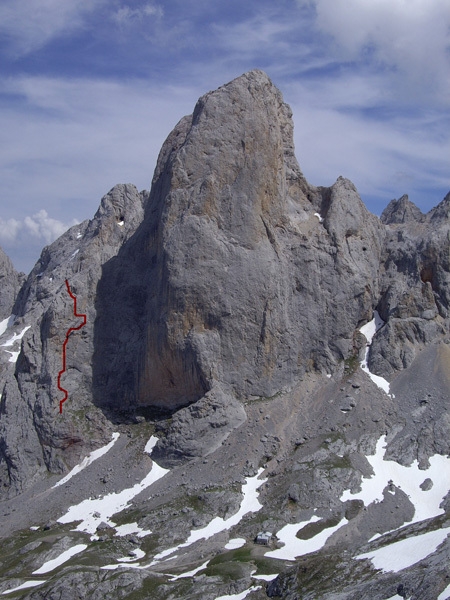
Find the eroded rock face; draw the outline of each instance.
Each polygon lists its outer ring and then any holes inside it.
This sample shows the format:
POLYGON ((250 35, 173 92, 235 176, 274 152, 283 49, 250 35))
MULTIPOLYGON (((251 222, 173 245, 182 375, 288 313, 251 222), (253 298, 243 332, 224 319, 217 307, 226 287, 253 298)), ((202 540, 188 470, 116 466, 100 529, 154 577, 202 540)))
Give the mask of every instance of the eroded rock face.
POLYGON ((0 321, 8 318, 11 314, 14 303, 21 286, 24 283, 25 275, 16 271, 11 261, 4 251, 0 247, 0 321))
POLYGON ((376 337, 372 348, 371 365, 374 371, 386 376, 409 366, 419 351, 426 345, 447 339, 449 323, 450 289, 450 254, 449 250, 450 232, 450 194, 438 206, 425 215, 405 197, 391 202, 381 216, 381 221, 386 225, 386 238, 380 265, 380 300, 378 309, 386 324, 376 337))
POLYGON ((62 472, 73 466, 80 458, 109 438, 110 425, 92 403, 92 357, 94 353, 94 325, 96 318, 95 298, 98 283, 102 276, 102 265, 115 254, 134 231, 142 218, 146 194, 140 193, 132 185, 118 185, 103 198, 94 219, 73 227, 51 245, 44 249, 39 260, 23 286, 13 308, 16 319, 1 339, 7 339, 29 327, 13 349, 20 351, 16 362, 9 362, 10 354, 0 350, 2 399, 0 407, 0 475, 3 491, 16 494, 48 472, 62 472), (68 328, 79 325, 81 319, 74 317, 73 301, 67 292, 66 278, 77 301, 77 311, 87 315, 86 326, 78 332, 72 333, 67 344, 67 369, 61 379, 62 386, 69 391, 69 399, 64 405, 63 413, 59 414, 59 403, 64 394, 57 387, 58 374, 62 367, 62 348, 68 328))
POLYGON ((16 364, 1 352, 2 401, 0 412, 0 477, 12 494, 48 471, 63 471, 110 436, 110 411, 143 409, 177 411, 154 455, 171 465, 176 460, 206 456, 246 419, 243 401, 272 398, 294 387, 306 373, 342 373, 345 363, 356 364, 365 343, 357 329, 372 318, 375 307, 387 323, 374 338, 369 359, 370 370, 389 377, 411 363, 421 348, 447 339, 449 301, 449 197, 426 216, 405 197, 391 203, 380 220, 368 212, 351 182, 341 177, 329 188, 311 186, 303 176, 294 155, 291 112, 268 77, 257 69, 200 98, 192 115, 183 118, 164 143, 157 162, 150 194, 138 192, 133 185, 118 185, 105 196, 94 219, 74 227, 46 249, 21 290, 14 307, 16 334, 30 326, 18 344, 16 364), (57 382, 66 330, 75 324, 73 303, 66 290, 66 278, 78 300, 78 311, 87 315, 87 325, 71 336, 63 384, 71 396, 60 416, 57 382), (20 440, 25 440, 27 452, 19 452, 20 440))
MULTIPOLYGON (((182 119, 165 143, 160 153, 144 222, 116 260, 115 276, 121 279, 123 304, 135 289, 143 304, 128 309, 123 319, 140 323, 137 334, 141 335, 138 366, 100 361, 99 379, 107 382, 98 396, 113 398, 116 390, 136 404, 158 406, 172 409, 194 402, 220 382, 240 400, 248 395, 270 397, 294 383, 308 369, 331 371, 352 353, 354 329, 370 317, 378 292, 377 273, 384 231, 378 219, 367 212, 351 182, 340 178, 331 189, 314 188, 306 182, 293 154, 291 111, 264 72, 253 71, 200 98, 193 115, 182 119)), ((112 309, 108 324, 114 328, 112 309)), ((105 291, 100 301, 107 304, 105 291)))

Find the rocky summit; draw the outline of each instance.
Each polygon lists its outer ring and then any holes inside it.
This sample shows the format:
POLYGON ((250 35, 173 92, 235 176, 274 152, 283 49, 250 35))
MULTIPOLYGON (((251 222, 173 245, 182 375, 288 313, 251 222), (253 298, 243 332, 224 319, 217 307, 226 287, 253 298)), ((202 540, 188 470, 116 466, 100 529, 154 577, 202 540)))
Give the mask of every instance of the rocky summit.
POLYGON ((330 187, 314 187, 306 181, 294 155, 292 112, 265 73, 255 69, 199 99, 192 115, 182 118, 162 146, 149 193, 121 183, 103 197, 94 218, 73 227, 45 249, 28 277, 16 272, 7 256, 0 252, 0 512, 1 524, 0 593, 32 600, 90 598, 233 600, 275 598, 294 600, 445 600, 450 597, 450 333, 450 195, 425 215, 405 196, 389 203, 380 218, 369 213, 351 182, 341 177, 330 187))

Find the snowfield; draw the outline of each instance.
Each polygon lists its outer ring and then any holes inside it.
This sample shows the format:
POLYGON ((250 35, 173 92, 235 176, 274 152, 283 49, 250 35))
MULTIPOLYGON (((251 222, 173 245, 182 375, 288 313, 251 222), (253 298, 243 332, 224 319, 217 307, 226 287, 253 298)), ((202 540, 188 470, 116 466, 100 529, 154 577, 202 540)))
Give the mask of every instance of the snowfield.
POLYGON ((174 575, 171 576, 170 581, 175 581, 182 578, 186 578, 195 576, 198 573, 206 568, 210 561, 208 560, 198 567, 188 572, 186 572, 176 576, 174 575))
POLYGON ((356 556, 357 559, 370 559, 376 569, 380 569, 384 572, 397 572, 407 568, 422 560, 434 552, 438 547, 447 537, 450 532, 450 527, 438 530, 429 532, 402 540, 370 552, 356 556))
POLYGON ((47 580, 33 580, 24 583, 14 588, 12 588, 8 590, 3 591, 2 594, 3 595, 9 594, 17 591, 34 587, 41 585, 47 582, 45 581, 47 580))
POLYGON ((223 547, 228 550, 238 549, 245 545, 246 541, 245 539, 241 538, 233 538, 235 539, 230 539, 226 545, 223 547))
POLYGON ((118 565, 112 564, 101 567, 102 569, 111 570, 117 569, 119 566, 131 568, 145 569, 154 565, 164 560, 170 560, 176 557, 173 555, 180 549, 185 548, 193 544, 197 541, 203 539, 207 540, 218 533, 225 531, 238 524, 246 514, 253 512, 257 512, 263 507, 258 499, 259 494, 257 490, 268 480, 259 478, 264 469, 260 468, 256 476, 246 478, 246 482, 242 487, 242 492, 244 496, 239 509, 236 513, 227 519, 216 517, 207 525, 200 529, 192 530, 186 542, 158 553, 149 564, 141 565, 139 563, 118 565))
POLYGON ((110 520, 111 516, 128 508, 132 499, 155 482, 165 476, 169 471, 160 467, 157 463, 153 462, 152 469, 144 479, 130 488, 125 489, 120 492, 109 494, 97 499, 87 499, 76 505, 70 507, 66 514, 58 519, 58 523, 69 523, 78 521, 82 522, 76 527, 76 531, 82 531, 88 533, 94 534, 99 524, 103 521, 112 527, 116 525, 110 520))
POLYGON ((115 526, 116 532, 116 536, 136 535, 136 536, 141 538, 153 533, 149 530, 142 530, 136 522, 132 522, 134 523, 124 524, 119 526, 115 526))
POLYGON ((227 519, 220 517, 216 517, 207 525, 200 529, 192 530, 186 542, 182 544, 164 551, 156 555, 152 564, 155 564, 167 556, 171 555, 179 549, 187 547, 199 540, 203 539, 207 540, 218 533, 229 529, 239 523, 245 515, 249 513, 258 512, 262 507, 258 499, 259 495, 257 491, 261 485, 265 483, 267 479, 260 480, 258 479, 264 469, 260 468, 256 476, 246 478, 246 482, 242 487, 242 492, 244 496, 239 509, 236 513, 227 519))
POLYGON ((47 573, 52 571, 69 560, 74 556, 79 553, 83 551, 88 547, 84 544, 79 544, 69 549, 64 552, 58 557, 54 559, 50 560, 45 563, 38 569, 32 572, 33 575, 38 575, 47 573))
POLYGON ((386 436, 382 436, 378 441, 375 454, 366 456, 375 474, 369 478, 363 478, 361 484, 361 491, 354 494, 349 490, 344 491, 340 499, 343 502, 354 499, 361 499, 366 507, 373 502, 379 502, 383 500, 383 491, 390 481, 408 495, 410 500, 414 506, 415 511, 412 523, 435 517, 444 513, 444 509, 439 506, 448 492, 450 485, 450 458, 440 455, 435 455, 429 458, 430 466, 426 471, 419 469, 417 459, 408 467, 403 466, 395 461, 384 460, 386 441, 386 436), (433 483, 433 487, 426 492, 419 487, 429 477, 433 483))
POLYGON ((18 334, 13 334, 13 335, 6 343, 2 344, 2 347, 9 347, 13 345, 16 341, 20 341, 23 337, 27 330, 31 328, 31 326, 27 326, 18 334))
POLYGON ((448 585, 442 593, 438 596, 437 600, 449 600, 450 598, 450 585, 448 585))
POLYGON ((305 521, 295 524, 289 524, 283 527, 276 535, 279 540, 285 544, 282 548, 268 552, 264 556, 268 557, 283 560, 295 561, 296 557, 300 556, 320 550, 325 544, 329 537, 339 529, 348 523, 347 519, 342 519, 336 526, 323 529, 321 532, 309 539, 300 539, 295 535, 310 523, 318 522, 321 520, 314 514, 309 521, 305 521))
POLYGON ((153 449, 156 445, 156 444, 159 440, 159 438, 155 436, 152 435, 149 440, 146 444, 144 450, 144 452, 150 455, 151 455, 153 449))
MULTIPOLYGON (((32 327, 29 325, 24 328, 19 334, 15 334, 4 343, 1 347, 9 347, 13 346, 16 342, 21 340, 26 332, 32 327)), ((14 320, 14 315, 10 315, 12 316, 4 320, 0 324, 0 335, 5 332, 7 328, 11 325, 14 320)), ((10 354, 9 362, 16 363, 19 355, 20 351, 6 350, 4 351, 10 354)))
POLYGON ((238 594, 230 595, 226 595, 218 597, 214 600, 244 600, 248 595, 250 593, 257 590, 261 589, 261 586, 252 586, 252 587, 245 591, 238 594))
POLYGON ((15 319, 15 315, 11 315, 11 316, 4 319, 5 320, 0 321, 0 336, 13 324, 15 319))

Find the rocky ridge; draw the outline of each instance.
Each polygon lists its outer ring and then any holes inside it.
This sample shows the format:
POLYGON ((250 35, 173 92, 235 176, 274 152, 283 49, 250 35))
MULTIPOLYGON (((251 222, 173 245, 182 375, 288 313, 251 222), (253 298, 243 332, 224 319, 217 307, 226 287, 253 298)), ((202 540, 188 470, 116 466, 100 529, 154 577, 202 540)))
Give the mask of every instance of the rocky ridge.
MULTIPOLYGON (((17 289, 18 276, 3 259, 5 277, 11 283, 1 300, 16 318, 0 339, 0 345, 15 337, 16 362, 3 350, 1 359, 0 468, 6 533, 56 517, 91 492, 101 497, 128 487, 123 465, 129 465, 135 482, 141 480, 152 461, 142 453, 145 438, 158 435, 151 459, 171 471, 135 498, 132 510, 141 527, 152 531, 139 546, 153 560, 151 568, 102 571, 96 542, 91 543, 81 567, 64 567, 42 587, 26 593, 26 598, 69 598, 74 585, 89 597, 156 597, 210 598, 247 591, 250 599, 268 597, 251 573, 280 573, 293 562, 276 560, 251 543, 259 528, 280 533, 286 524, 318 519, 306 527, 306 540, 330 531, 323 548, 303 556, 266 588, 269 596, 287 598, 390 598, 396 596, 435 600, 446 587, 448 543, 399 574, 378 573, 367 561, 353 559, 368 549, 448 527, 448 495, 430 517, 416 524, 414 500, 392 481, 386 481, 381 499, 365 505, 361 499, 343 500, 348 489, 353 496, 373 471, 368 461, 382 435, 386 436, 385 461, 423 470, 424 490, 437 485, 426 473, 435 458, 449 455, 450 421, 448 417, 449 235, 450 195, 426 216, 405 197, 391 202, 379 219, 368 212, 351 181, 341 177, 328 189, 307 183, 294 156, 292 113, 266 74, 255 70, 200 98, 192 114, 180 121, 161 148, 150 192, 138 192, 132 184, 115 186, 103 199, 94 219, 75 226, 45 250, 12 303, 10 289, 17 289), (260 506, 225 532, 179 550, 169 567, 157 552, 182 542, 220 515, 225 520, 238 512, 246 479, 262 473, 260 506), (60 416, 57 381, 65 332, 74 323, 73 305, 65 286, 66 278, 78 299, 78 310, 87 315, 87 325, 70 339, 64 385, 70 392, 60 416), (118 449, 78 475, 76 487, 69 483, 50 491, 48 486, 94 449, 109 442, 113 430, 121 432, 118 449), (368 342, 360 330, 377 311, 381 321, 368 350, 365 371, 360 368, 368 342), (223 550, 230 535, 247 540, 243 550, 223 550), (170 578, 202 563, 209 561, 198 576, 170 578), (31 511, 19 518, 12 507, 17 500, 31 511), (434 577, 420 578, 425 563, 434 577)), ((43 549, 48 534, 59 539, 48 558, 74 544, 75 536, 58 524, 54 534, 36 533, 34 542, 43 549)), ((131 543, 108 533, 101 542, 105 559, 112 560, 131 543)), ((26 571, 5 561, 5 567, 21 581, 26 571)), ((31 573, 37 557, 21 546, 31 573)), ((12 557, 18 544, 9 540, 12 557)), ((11 588, 11 575, 5 575, 5 584, 11 588)))
POLYGON ((11 261, 0 247, 0 320, 6 319, 10 317, 14 303, 19 291, 23 284, 25 279, 25 275, 16 271, 11 261))

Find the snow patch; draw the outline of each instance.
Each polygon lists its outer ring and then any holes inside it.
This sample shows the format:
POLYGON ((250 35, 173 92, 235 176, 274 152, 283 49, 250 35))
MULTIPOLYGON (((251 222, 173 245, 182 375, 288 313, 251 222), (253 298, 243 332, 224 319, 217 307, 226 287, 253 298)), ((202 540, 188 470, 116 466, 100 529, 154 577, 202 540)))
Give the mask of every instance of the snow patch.
POLYGON ((347 519, 343 518, 336 526, 332 527, 326 528, 316 535, 309 539, 299 539, 296 534, 309 524, 321 520, 314 514, 309 521, 305 521, 295 524, 288 524, 281 529, 276 535, 279 540, 285 544, 282 548, 272 551, 266 553, 264 557, 268 557, 277 559, 294 561, 296 557, 318 551, 324 546, 329 537, 339 529, 348 523, 347 519))
POLYGON ((151 530, 144 530, 138 526, 137 522, 133 522, 133 523, 121 525, 115 527, 116 531, 115 535, 120 537, 123 536, 136 534, 140 538, 144 537, 152 533, 151 530))
POLYGON ((236 513, 227 519, 219 517, 215 517, 208 525, 201 529, 192 531, 185 545, 190 545, 199 540, 204 538, 205 540, 222 531, 227 530, 239 523, 246 514, 261 511, 262 505, 258 499, 259 494, 257 491, 268 479, 258 479, 264 469, 260 468, 256 476, 246 478, 246 482, 242 487, 243 499, 239 509, 236 513))
POLYGON ((280 574, 262 574, 258 575, 252 574, 252 577, 255 579, 261 580, 269 582, 274 580, 280 574))
POLYGON ((70 260, 71 260, 79 253, 79 249, 78 249, 74 251, 70 257, 69 261, 70 260))
POLYGON ((387 394, 390 395, 390 385, 388 381, 382 377, 376 375, 371 372, 368 367, 368 360, 370 348, 375 334, 385 323, 381 318, 378 312, 374 310, 374 318, 358 330, 363 334, 367 341, 366 349, 364 358, 361 362, 360 365, 363 371, 367 373, 374 383, 387 394))
POLYGON ((46 580, 32 580, 34 581, 29 581, 24 583, 19 586, 2 592, 2 595, 4 595, 12 593, 21 590, 38 586, 43 584, 46 583, 46 580))
POLYGON ((373 476, 369 478, 363 478, 361 484, 361 491, 354 494, 349 490, 345 490, 340 498, 342 502, 353 499, 361 499, 366 506, 374 502, 381 502, 383 498, 383 491, 390 481, 408 495, 415 509, 414 516, 411 523, 417 522, 434 517, 444 513, 444 509, 439 506, 449 490, 450 472, 450 458, 436 454, 429 458, 430 467, 425 470, 420 470, 416 459, 408 468, 396 462, 384 460, 386 441, 386 436, 382 436, 377 442, 375 454, 366 457, 374 472, 373 476), (423 482, 425 477, 431 478, 434 483, 433 487, 426 492, 419 487, 423 482))
POLYGON ((117 559, 120 562, 132 562, 140 559, 144 557, 146 553, 142 550, 139 548, 133 551, 132 552, 133 556, 130 556, 117 559))
POLYGON ((152 435, 149 440, 146 444, 144 450, 144 452, 150 455, 151 455, 153 449, 156 445, 159 440, 159 438, 155 436, 152 435))
POLYGON ((438 600, 449 600, 450 598, 450 585, 448 585, 440 594, 437 599, 438 600))
POLYGON ((314 213, 314 216, 318 218, 320 223, 322 223, 324 220, 319 213, 315 212, 317 213, 314 213))
POLYGON ((0 322, 0 336, 13 324, 15 319, 15 315, 10 315, 12 316, 8 317, 0 322))
POLYGON ((393 543, 373 551, 356 556, 356 559, 370 559, 376 569, 380 569, 384 572, 398 572, 411 566, 424 559, 435 551, 440 544, 445 540, 450 531, 450 527, 429 532, 402 540, 393 543))
POLYGON ((10 351, 6 350, 7 353, 11 354, 11 356, 8 361, 8 362, 15 363, 17 362, 20 351, 10 351))
POLYGON ((182 578, 186 578, 195 576, 197 573, 205 569, 209 563, 210 562, 209 560, 204 563, 198 567, 188 572, 175 576, 176 575, 171 575, 170 581, 175 581, 182 578))
POLYGON ((245 539, 241 538, 233 538, 235 539, 230 539, 224 548, 228 550, 231 550, 240 548, 245 545, 246 541, 245 539))
MULTIPOLYGON (((16 342, 21 340, 26 332, 32 326, 27 326, 18 334, 14 334, 6 343, 2 344, 2 347, 9 347, 13 346, 16 342)), ((4 350, 11 355, 8 361, 12 363, 16 363, 21 350, 17 351, 9 350, 4 350)), ((13 320, 14 316, 13 315, 5 321, 13 320)), ((4 327, 5 319, 0 325, 4 327)), ((7 324, 7 328, 11 325, 7 324)))
POLYGON ((62 564, 66 562, 75 555, 83 551, 87 548, 87 544, 79 544, 69 549, 64 552, 58 557, 47 562, 38 569, 31 573, 34 575, 44 574, 52 571, 62 564))
POLYGON ((107 445, 92 452, 86 457, 85 457, 81 463, 77 465, 64 477, 53 486, 52 489, 62 485, 66 483, 73 477, 91 464, 96 460, 107 453, 113 446, 117 440, 120 436, 120 433, 115 432, 112 436, 112 440, 107 445))
POLYGON ((185 543, 166 550, 156 555, 150 566, 155 564, 167 556, 171 555, 179 549, 187 547, 199 540, 204 539, 206 540, 221 532, 229 529, 239 523, 246 514, 259 511, 262 507, 258 499, 259 494, 257 491, 261 485, 265 483, 267 479, 258 480, 264 469, 260 468, 256 476, 246 478, 246 482, 242 487, 242 492, 244 496, 239 509, 236 513, 227 519, 220 517, 216 517, 207 525, 200 529, 191 531, 190 535, 185 543))
POLYGON ((13 335, 6 343, 2 344, 2 347, 7 347, 11 346, 17 341, 21 340, 26 332, 27 330, 31 328, 31 326, 27 326, 18 334, 13 334, 13 335))
MULTIPOLYGON (((208 525, 200 529, 191 531, 190 535, 185 543, 179 545, 165 550, 157 554, 149 564, 141 565, 137 563, 133 564, 128 564, 106 565, 100 568, 107 570, 115 570, 121 566, 129 568, 146 569, 160 562, 164 559, 169 560, 175 558, 174 554, 177 550, 187 547, 201 539, 208 539, 218 533, 229 529, 240 522, 240 521, 248 512, 257 512, 263 507, 258 500, 258 488, 265 483, 268 479, 258 479, 264 469, 260 468, 256 476, 246 478, 246 482, 242 487, 242 492, 244 496, 239 509, 236 513, 227 519, 219 517, 214 518, 208 525)), ((100 520, 106 520, 103 516, 100 520)), ((76 520, 76 518, 72 518, 69 520, 76 520)), ((69 522, 65 521, 58 520, 61 522, 69 522)))
POLYGON ((218 597, 217 596, 215 600, 242 600, 248 596, 251 592, 261 589, 261 586, 253 586, 246 590, 238 594, 230 595, 226 595, 218 597))
POLYGON ((97 499, 87 499, 76 505, 70 507, 64 516, 59 518, 57 522, 64 523, 70 523, 76 521, 82 521, 74 530, 94 534, 98 525, 103 521, 113 527, 116 525, 110 519, 111 516, 127 508, 133 498, 165 475, 169 471, 160 467, 157 463, 153 462, 152 469, 141 482, 136 484, 132 488, 127 488, 117 493, 112 493, 97 499))

